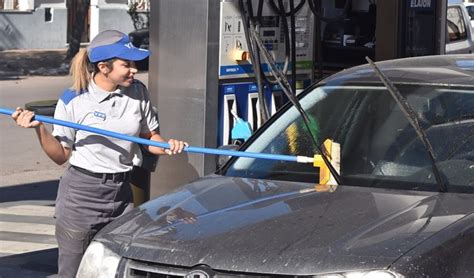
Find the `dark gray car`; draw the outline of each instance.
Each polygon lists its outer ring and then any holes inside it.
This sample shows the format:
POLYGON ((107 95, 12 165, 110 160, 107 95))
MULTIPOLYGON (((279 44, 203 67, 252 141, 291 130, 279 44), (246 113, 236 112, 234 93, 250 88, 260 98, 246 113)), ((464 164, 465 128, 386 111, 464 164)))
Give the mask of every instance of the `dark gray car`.
POLYGON ((181 187, 177 190, 148 202, 104 228, 89 247, 81 264, 79 277, 137 277, 327 277, 473 277, 474 272, 474 61, 471 55, 410 58, 377 63, 381 70, 394 84, 415 111, 414 115, 431 144, 435 161, 434 166, 422 142, 400 107, 368 65, 356 67, 336 74, 309 88, 299 96, 302 107, 309 115, 311 132, 317 136, 313 141, 300 115, 292 104, 285 106, 243 145, 242 151, 310 156, 318 153, 317 145, 328 139, 341 148, 338 152, 331 152, 329 159, 340 172, 341 185, 320 185, 319 169, 309 164, 248 158, 233 158, 218 172, 181 187))

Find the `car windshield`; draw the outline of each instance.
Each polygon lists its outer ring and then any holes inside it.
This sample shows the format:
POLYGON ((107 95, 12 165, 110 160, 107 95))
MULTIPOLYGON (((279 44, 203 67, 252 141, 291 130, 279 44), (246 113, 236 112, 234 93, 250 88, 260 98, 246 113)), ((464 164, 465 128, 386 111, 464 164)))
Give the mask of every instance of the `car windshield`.
MULTIPOLYGON (((340 173, 344 184, 349 185, 380 186, 406 186, 415 189, 423 185, 437 191, 437 188, 428 154, 413 128, 385 87, 380 83, 369 82, 338 85, 323 85, 315 88, 300 98, 301 105, 313 122, 311 126, 320 144, 328 138, 340 144, 340 173)), ((425 84, 395 83, 397 88, 417 113, 420 123, 432 145, 436 159, 436 164, 450 187, 474 186, 474 87, 439 84, 425 84)), ((292 106, 281 112, 253 138, 244 151, 278 154, 313 156, 318 152, 297 110, 292 106)), ((310 164, 247 158, 234 158, 223 171, 224 175, 231 176, 318 183, 319 179, 319 170, 310 164)))

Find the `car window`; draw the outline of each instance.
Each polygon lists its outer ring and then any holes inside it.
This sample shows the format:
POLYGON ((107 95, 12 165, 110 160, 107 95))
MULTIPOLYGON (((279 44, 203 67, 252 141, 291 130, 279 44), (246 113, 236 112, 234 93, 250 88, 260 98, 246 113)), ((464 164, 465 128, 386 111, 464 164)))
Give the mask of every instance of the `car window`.
POLYGON ((467 36, 466 27, 464 23, 462 12, 460 8, 458 7, 449 7, 447 13, 447 31, 448 33, 447 38, 448 42, 454 42, 467 39, 467 36))
MULTIPOLYGON (((348 180, 360 178, 378 180, 382 179, 422 183, 435 183, 431 170, 431 165, 427 153, 412 127, 385 87, 372 85, 332 86, 327 85, 315 89, 301 98, 302 107, 307 111, 312 122, 311 127, 316 134, 319 143, 329 138, 341 145, 341 175, 348 180)), ((474 88, 457 88, 429 85, 410 85, 402 84, 397 86, 417 113, 432 145, 442 171, 452 184, 467 185, 474 185, 472 179, 474 173, 474 88)), ((281 154, 311 156, 318 153, 300 116, 293 106, 281 114, 251 142, 246 151, 281 154)), ((248 158, 236 158, 226 171, 225 175, 257 178, 296 181, 319 182, 318 171, 312 165, 289 162, 263 160, 248 158)))

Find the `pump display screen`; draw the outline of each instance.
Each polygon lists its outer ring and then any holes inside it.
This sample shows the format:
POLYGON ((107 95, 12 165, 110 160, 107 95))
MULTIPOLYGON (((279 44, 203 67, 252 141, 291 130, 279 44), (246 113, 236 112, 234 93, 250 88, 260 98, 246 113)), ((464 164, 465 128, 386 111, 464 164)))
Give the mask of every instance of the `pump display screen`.
POLYGON ((278 27, 279 23, 278 21, 278 17, 274 16, 263 16, 262 19, 261 26, 264 27, 278 27))
POLYGON ((275 31, 271 30, 267 30, 263 31, 263 36, 266 37, 271 37, 275 36, 275 31))

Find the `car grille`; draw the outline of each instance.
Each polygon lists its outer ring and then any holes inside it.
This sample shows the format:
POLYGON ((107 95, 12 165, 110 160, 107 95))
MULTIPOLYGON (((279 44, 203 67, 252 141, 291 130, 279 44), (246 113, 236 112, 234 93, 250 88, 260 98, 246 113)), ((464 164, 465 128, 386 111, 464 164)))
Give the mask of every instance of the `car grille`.
POLYGON ((121 271, 119 277, 130 278, 139 278, 143 277, 150 278, 173 278, 184 277, 192 270, 185 268, 179 268, 154 264, 133 260, 126 260, 121 271))
POLYGON ((299 276, 277 275, 264 275, 252 273, 230 272, 215 270, 209 268, 205 266, 200 266, 193 268, 170 266, 128 259, 121 261, 120 272, 118 277, 129 278, 181 278, 185 277, 194 278, 202 278, 205 276, 193 275, 191 272, 197 269, 201 269, 211 275, 209 277, 221 278, 226 277, 249 277, 253 278, 266 277, 264 278, 273 277, 283 278, 292 277, 294 278, 299 277, 311 277, 309 276, 299 276))

